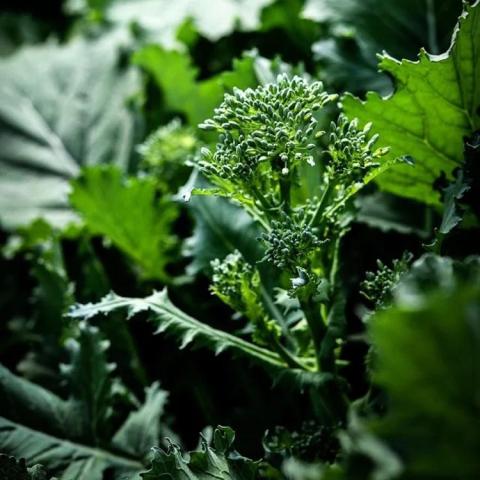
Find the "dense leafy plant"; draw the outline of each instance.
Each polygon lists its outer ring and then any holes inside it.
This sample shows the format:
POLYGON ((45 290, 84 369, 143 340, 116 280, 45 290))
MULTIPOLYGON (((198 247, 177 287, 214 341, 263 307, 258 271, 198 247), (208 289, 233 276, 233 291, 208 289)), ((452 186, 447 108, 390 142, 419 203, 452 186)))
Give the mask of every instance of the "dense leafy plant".
POLYGON ((109 0, 105 1, 67 1, 57 40, 43 43, 45 23, 12 14, 12 28, 0 37, 0 138, 0 212, 2 248, 0 367, 0 475, 2 479, 124 480, 161 479, 283 480, 476 478, 480 475, 479 448, 480 211, 478 203, 480 133, 480 3, 400 1, 388 7, 377 1, 275 0, 183 2, 109 0), (374 73, 375 54, 384 49, 379 67, 391 77, 374 73))

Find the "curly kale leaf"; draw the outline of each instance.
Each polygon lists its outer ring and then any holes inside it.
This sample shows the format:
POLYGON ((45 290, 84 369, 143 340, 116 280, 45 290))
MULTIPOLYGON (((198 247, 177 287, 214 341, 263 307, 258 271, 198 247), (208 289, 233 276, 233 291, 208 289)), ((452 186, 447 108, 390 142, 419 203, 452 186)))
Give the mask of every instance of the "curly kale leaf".
POLYGON ((258 467, 258 463, 242 456, 232 448, 236 433, 230 428, 219 426, 213 431, 213 445, 209 445, 206 439, 202 437, 201 442, 201 450, 189 452, 188 457, 183 454, 178 446, 172 443, 166 451, 159 449, 154 449, 151 469, 140 476, 145 480, 160 480, 164 478, 169 478, 173 480, 182 480, 186 479, 197 480, 206 480, 213 478, 220 480, 255 480, 258 467))
POLYGON ((152 279, 169 280, 165 269, 177 241, 171 231, 171 225, 177 214, 176 206, 163 196, 159 197, 155 180, 150 177, 124 179, 121 171, 113 167, 95 167, 85 169, 80 177, 73 181, 73 190, 70 196, 70 202, 83 218, 88 230, 94 234, 103 235, 138 264, 144 277, 152 279))

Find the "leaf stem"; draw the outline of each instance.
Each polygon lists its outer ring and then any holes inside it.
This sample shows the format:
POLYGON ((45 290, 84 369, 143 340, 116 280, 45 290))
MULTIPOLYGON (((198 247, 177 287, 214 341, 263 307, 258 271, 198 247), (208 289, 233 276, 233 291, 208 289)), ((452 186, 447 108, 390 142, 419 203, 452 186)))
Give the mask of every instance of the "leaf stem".
POLYGON ((265 305, 268 310, 272 316, 277 322, 281 328, 284 336, 290 346, 294 347, 296 346, 296 342, 294 338, 289 329, 285 319, 278 308, 275 304, 270 295, 262 283, 260 283, 260 292, 265 305))
POLYGON ((277 338, 272 338, 271 343, 270 341, 271 346, 274 350, 279 356, 279 357, 283 359, 288 366, 292 368, 298 368, 304 370, 306 370, 305 366, 301 363, 297 357, 295 356, 281 344, 277 338))
POLYGON ((282 207, 285 213, 290 213, 291 207, 291 197, 290 199, 291 191, 291 181, 290 176, 283 176, 283 174, 280 178, 280 194, 282 207))

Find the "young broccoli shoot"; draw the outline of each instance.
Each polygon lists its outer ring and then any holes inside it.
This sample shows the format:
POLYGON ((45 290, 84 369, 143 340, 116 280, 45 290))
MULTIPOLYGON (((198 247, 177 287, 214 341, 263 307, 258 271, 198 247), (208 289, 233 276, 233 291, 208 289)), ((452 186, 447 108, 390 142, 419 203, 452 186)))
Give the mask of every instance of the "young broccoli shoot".
POLYGON ((401 278, 408 270, 413 257, 410 252, 406 252, 400 259, 395 259, 391 266, 386 265, 381 261, 377 259, 377 272, 370 271, 366 273, 366 279, 362 282, 360 292, 364 297, 374 303, 376 308, 385 308, 392 301, 392 293, 394 289, 398 284, 401 278))
POLYGON ((389 150, 388 148, 374 148, 379 137, 377 133, 369 139, 368 134, 373 124, 369 123, 361 130, 358 129, 358 119, 350 121, 343 115, 341 115, 336 123, 332 121, 329 137, 327 152, 328 156, 326 172, 329 177, 337 181, 348 182, 362 180, 369 171, 380 166, 380 158, 387 154, 389 150))
POLYGON ((278 341, 281 330, 279 325, 268 317, 261 300, 260 283, 260 277, 257 270, 244 260, 240 252, 236 250, 222 261, 218 259, 213 260, 211 264, 213 271, 211 291, 229 306, 249 319, 253 326, 253 340, 260 345, 270 344, 273 340, 278 341))

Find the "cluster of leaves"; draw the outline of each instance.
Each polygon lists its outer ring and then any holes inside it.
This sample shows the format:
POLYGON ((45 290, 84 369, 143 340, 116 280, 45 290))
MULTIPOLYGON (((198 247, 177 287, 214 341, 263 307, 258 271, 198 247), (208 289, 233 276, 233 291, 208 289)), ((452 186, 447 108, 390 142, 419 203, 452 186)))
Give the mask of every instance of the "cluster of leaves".
POLYGON ((399 1, 389 6, 379 0, 243 0, 192 1, 68 0, 64 6, 64 24, 56 39, 45 42, 45 23, 12 14, 11 28, 0 35, 0 168, 1 280, 0 305, 5 313, 0 328, 0 476, 6 480, 157 480, 164 479, 279 480, 479 478, 480 349, 480 210, 478 205, 480 148, 480 1, 455 1, 399 1), (191 347, 204 347, 225 359, 221 361, 191 347), (390 76, 377 74, 375 55, 382 51, 379 68, 390 76), (191 441, 203 427, 199 443, 194 449, 191 441), (161 333, 174 338, 180 344, 159 338, 161 333))

